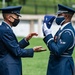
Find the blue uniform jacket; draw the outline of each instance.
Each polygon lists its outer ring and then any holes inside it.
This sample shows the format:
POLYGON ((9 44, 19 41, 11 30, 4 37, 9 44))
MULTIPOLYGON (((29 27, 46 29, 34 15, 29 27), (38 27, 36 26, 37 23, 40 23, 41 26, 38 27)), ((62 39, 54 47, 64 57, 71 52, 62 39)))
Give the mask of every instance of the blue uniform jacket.
POLYGON ((0 26, 0 75, 22 75, 22 68, 21 61, 21 57, 33 57, 34 52, 33 49, 24 49, 25 47, 29 45, 30 44, 23 39, 19 42, 17 41, 16 37, 13 32, 10 26, 8 25, 4 22, 2 22, 2 24, 0 26))
POLYGON ((72 60, 72 55, 74 48, 74 41, 75 33, 74 29, 71 24, 70 22, 69 24, 65 26, 62 30, 58 30, 54 37, 54 39, 52 35, 53 34, 50 34, 44 38, 44 42, 47 44, 48 48, 50 51, 50 55, 48 65, 47 71, 47 75, 73 75, 74 65, 73 58, 72 60))

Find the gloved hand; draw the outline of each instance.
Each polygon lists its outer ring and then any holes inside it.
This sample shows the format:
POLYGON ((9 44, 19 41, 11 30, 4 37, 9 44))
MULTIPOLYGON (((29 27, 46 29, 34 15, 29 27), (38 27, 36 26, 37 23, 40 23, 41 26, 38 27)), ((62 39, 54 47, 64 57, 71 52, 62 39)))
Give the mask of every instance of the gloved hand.
POLYGON ((51 34, 51 29, 50 29, 53 22, 55 18, 55 16, 46 15, 44 18, 43 24, 43 28, 42 26, 44 36, 46 36, 50 34, 51 34))

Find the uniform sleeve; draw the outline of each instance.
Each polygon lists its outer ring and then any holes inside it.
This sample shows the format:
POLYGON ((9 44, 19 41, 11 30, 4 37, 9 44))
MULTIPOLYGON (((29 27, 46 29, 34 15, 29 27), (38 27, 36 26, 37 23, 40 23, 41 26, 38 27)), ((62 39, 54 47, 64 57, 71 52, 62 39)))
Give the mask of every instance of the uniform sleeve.
POLYGON ((22 39, 19 43, 20 48, 24 48, 29 45, 29 42, 24 39, 22 39))
POLYGON ((1 37, 2 41, 7 48, 9 50, 7 51, 14 55, 20 57, 33 57, 34 52, 32 48, 30 49, 21 49, 18 43, 15 39, 11 33, 8 32, 4 33, 1 37))
POLYGON ((60 38, 57 42, 54 42, 54 40, 51 34, 44 38, 44 41, 47 45, 50 51, 54 53, 55 55, 59 55, 63 54, 65 50, 68 50, 71 45, 72 47, 73 41, 73 36, 71 32, 67 32, 67 31, 63 33, 60 38))

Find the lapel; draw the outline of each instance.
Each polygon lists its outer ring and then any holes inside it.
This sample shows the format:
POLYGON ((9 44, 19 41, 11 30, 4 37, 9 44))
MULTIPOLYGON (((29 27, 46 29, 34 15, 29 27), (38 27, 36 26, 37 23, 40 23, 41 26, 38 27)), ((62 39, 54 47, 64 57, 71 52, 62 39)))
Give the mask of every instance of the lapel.
POLYGON ((60 31, 61 33, 60 27, 59 29, 56 33, 54 37, 54 41, 57 42, 60 31))
POLYGON ((73 26, 72 25, 70 22, 69 24, 65 26, 62 30, 67 29, 68 29, 73 26))
POLYGON ((71 23, 69 23, 69 24, 65 26, 61 31, 60 27, 59 29, 56 33, 54 37, 54 41, 57 42, 59 39, 59 34, 65 29, 69 29, 71 27, 71 23))
POLYGON ((6 23, 4 22, 2 22, 2 25, 7 29, 13 32, 13 31, 10 26, 6 23))
POLYGON ((6 24, 8 23, 2 22, 2 24, 5 28, 5 29, 9 30, 9 33, 13 35, 11 36, 14 37, 17 42, 17 39, 13 31, 9 25, 6 24))

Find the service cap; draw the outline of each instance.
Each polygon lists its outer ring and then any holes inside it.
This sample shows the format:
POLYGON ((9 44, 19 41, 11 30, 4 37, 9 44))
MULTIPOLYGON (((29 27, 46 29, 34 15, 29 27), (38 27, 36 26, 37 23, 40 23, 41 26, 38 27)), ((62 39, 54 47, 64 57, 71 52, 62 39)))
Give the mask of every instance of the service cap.
POLYGON ((20 11, 22 7, 23 6, 7 6, 9 7, 2 8, 0 9, 2 12, 3 13, 13 13, 19 16, 20 16, 20 11))
POLYGON ((58 4, 58 9, 57 14, 65 13, 74 14, 75 12, 75 10, 69 7, 64 5, 58 4))

